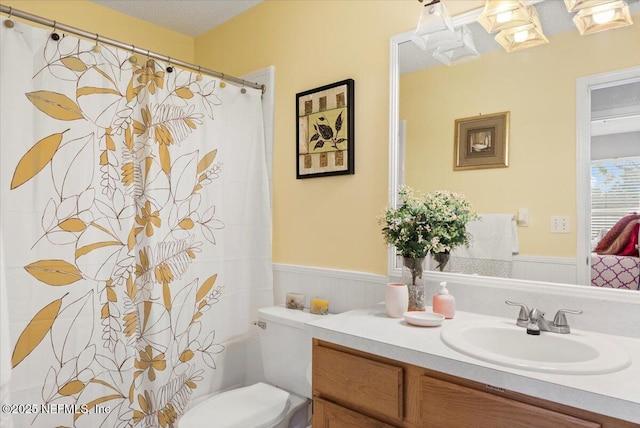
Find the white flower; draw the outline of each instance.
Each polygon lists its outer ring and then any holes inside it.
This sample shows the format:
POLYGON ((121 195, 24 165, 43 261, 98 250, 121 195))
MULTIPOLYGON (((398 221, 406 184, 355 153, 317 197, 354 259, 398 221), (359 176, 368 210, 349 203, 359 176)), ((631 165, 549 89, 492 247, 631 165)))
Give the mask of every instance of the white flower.
POLYGON ((460 245, 468 245, 469 238, 466 233, 466 222, 477 218, 477 214, 470 209, 470 205, 462 195, 447 191, 436 191, 423 196, 409 187, 402 187, 399 192, 401 204, 396 208, 388 207, 378 217, 378 223, 384 226, 382 230, 386 243, 394 245, 399 253, 404 257, 419 258, 425 257, 429 252, 434 253, 449 251, 460 245))

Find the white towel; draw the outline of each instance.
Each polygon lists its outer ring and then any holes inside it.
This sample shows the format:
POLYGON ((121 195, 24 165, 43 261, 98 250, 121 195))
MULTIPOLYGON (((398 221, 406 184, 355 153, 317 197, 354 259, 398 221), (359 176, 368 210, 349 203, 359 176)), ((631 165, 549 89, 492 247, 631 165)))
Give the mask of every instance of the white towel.
MULTIPOLYGON (((11 374, 11 345, 9 335, 9 329, 8 300, 2 236, 0 229, 0 400, 2 404, 10 404, 9 390, 9 386, 11 374)), ((0 427, 9 428, 13 427, 10 413, 0 412, 0 427)))
POLYGON ((518 253, 519 247, 516 223, 512 214, 481 214, 479 219, 467 223, 467 231, 471 236, 470 244, 469 248, 459 247, 452 252, 452 257, 495 260, 508 261, 512 261, 513 255, 518 253))
POLYGON ((469 248, 458 248, 452 251, 449 268, 452 272, 456 272, 486 276, 503 277, 508 278, 512 276, 512 266, 513 254, 517 254, 519 250, 517 227, 512 214, 481 214, 479 220, 472 221, 467 224, 467 231, 471 236, 469 248))

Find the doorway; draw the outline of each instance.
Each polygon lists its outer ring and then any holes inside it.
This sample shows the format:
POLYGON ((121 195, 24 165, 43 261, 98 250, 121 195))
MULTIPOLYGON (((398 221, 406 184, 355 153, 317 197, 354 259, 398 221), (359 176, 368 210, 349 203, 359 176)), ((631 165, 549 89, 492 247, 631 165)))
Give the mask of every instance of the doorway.
POLYGON ((610 207, 605 209, 597 204, 601 197, 597 187, 598 177, 592 175, 592 165, 607 174, 619 175, 621 162, 634 162, 633 158, 640 159, 640 66, 621 70, 579 78, 577 82, 576 148, 577 198, 577 252, 576 275, 578 285, 591 285, 591 259, 592 241, 597 238, 599 230, 611 227, 610 223, 623 214, 610 207), (596 193, 592 194, 592 180, 596 180, 593 187, 596 193))

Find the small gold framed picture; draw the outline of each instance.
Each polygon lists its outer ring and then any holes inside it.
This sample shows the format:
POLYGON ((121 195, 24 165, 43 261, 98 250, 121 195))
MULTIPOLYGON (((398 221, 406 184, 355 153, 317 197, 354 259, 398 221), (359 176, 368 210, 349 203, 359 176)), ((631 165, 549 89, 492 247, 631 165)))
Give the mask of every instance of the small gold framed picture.
POLYGON ((509 112, 497 113, 477 116, 468 118, 458 119, 455 122, 454 151, 454 170, 462 170, 508 167, 509 119, 509 112))

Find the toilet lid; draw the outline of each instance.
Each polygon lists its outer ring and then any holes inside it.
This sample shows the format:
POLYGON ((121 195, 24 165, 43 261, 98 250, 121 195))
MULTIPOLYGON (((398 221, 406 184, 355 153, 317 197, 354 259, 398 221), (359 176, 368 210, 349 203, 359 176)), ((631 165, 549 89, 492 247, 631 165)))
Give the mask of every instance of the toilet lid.
POLYGON ((228 428, 266 428, 272 426, 285 416, 289 406, 288 401, 289 393, 281 389, 260 382, 250 386, 236 389, 221 393, 204 400, 184 414, 177 423, 180 428, 196 428, 205 427, 228 428))

